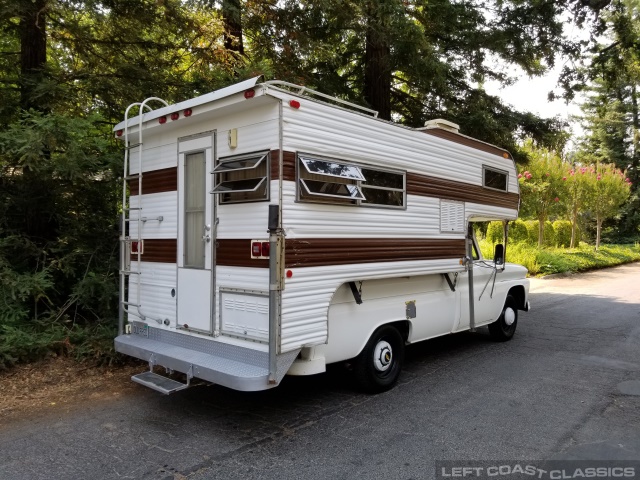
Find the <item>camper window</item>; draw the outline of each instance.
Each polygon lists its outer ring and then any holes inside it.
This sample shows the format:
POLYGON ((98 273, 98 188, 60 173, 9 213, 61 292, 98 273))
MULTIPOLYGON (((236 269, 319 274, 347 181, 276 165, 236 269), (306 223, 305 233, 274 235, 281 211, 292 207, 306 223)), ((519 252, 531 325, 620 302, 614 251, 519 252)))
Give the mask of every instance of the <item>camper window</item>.
POLYGON ((298 190, 299 200, 326 203, 398 208, 406 208, 406 180, 404 172, 381 170, 344 163, 329 159, 318 158, 305 154, 299 154, 298 179, 299 186, 298 190))
POLYGON ((483 168, 483 183, 484 187, 497 190, 503 191, 507 192, 508 180, 508 173, 485 166, 483 168))
POLYGON ((361 205, 367 205, 386 206, 404 208, 406 203, 405 174, 364 168, 361 170, 367 181, 360 183, 366 198, 361 205))
POLYGON ((269 152, 262 152, 221 159, 212 172, 216 175, 216 184, 211 193, 219 194, 219 203, 224 204, 268 200, 269 196, 268 168, 269 164, 269 152))
POLYGON ((366 180, 360 167, 331 160, 318 158, 301 154, 298 157, 300 167, 298 168, 299 182, 299 199, 305 201, 351 204, 355 205, 359 200, 365 200, 365 196, 359 186, 359 182, 366 180))

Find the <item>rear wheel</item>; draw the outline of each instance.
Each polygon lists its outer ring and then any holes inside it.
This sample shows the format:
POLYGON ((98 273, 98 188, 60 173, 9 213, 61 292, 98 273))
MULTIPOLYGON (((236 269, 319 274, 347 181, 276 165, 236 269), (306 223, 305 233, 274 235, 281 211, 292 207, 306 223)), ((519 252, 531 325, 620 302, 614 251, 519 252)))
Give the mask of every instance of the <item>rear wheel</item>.
POLYGON ((504 306, 500 316, 497 320, 488 326, 491 336, 498 341, 506 341, 511 339, 515 333, 517 325, 518 313, 517 303, 514 297, 508 294, 504 306))
POLYGON ((354 373, 357 382, 362 389, 370 393, 379 393, 390 389, 396 384, 400 374, 404 357, 404 339, 398 330, 394 326, 386 325, 376 330, 361 353, 356 359, 354 365, 354 373))

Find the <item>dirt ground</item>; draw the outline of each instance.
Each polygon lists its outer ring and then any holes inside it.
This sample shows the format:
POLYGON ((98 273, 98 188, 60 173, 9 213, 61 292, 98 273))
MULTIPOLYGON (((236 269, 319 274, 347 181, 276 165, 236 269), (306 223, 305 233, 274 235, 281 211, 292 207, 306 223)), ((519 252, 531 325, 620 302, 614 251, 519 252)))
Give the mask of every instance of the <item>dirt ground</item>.
POLYGON ((0 372, 0 424, 4 424, 24 418, 43 414, 68 412, 75 405, 90 400, 95 403, 132 393, 136 386, 130 379, 131 375, 139 373, 146 368, 143 364, 112 367, 96 367, 90 364, 79 363, 72 359, 61 357, 55 357, 39 362, 15 367, 7 371, 0 372))

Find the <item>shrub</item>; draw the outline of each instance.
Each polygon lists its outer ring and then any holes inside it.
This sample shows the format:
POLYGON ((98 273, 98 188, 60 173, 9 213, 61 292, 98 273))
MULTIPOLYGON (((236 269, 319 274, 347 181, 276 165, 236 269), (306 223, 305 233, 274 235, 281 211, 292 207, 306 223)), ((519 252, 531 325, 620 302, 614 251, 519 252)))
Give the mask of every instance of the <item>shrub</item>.
POLYGON ((528 235, 528 239, 527 243, 530 245, 537 245, 538 241, 538 220, 528 220, 523 222, 527 229, 528 235))
POLYGON ((544 225, 544 231, 543 244, 546 246, 552 246, 552 247, 556 245, 556 240, 555 231, 553 225, 551 221, 546 221, 544 225))
POLYGON ((557 220, 553 222, 553 226, 555 234, 555 242, 556 246, 563 247, 569 247, 570 245, 572 226, 571 222, 567 220, 557 220))
POLYGON ((491 221, 488 226, 486 235, 486 239, 493 244, 495 244, 503 241, 503 223, 500 221, 491 221))
POLYGON ((509 229, 509 242, 513 243, 517 243, 528 242, 528 230, 526 224, 521 220, 517 220, 511 223, 509 229))

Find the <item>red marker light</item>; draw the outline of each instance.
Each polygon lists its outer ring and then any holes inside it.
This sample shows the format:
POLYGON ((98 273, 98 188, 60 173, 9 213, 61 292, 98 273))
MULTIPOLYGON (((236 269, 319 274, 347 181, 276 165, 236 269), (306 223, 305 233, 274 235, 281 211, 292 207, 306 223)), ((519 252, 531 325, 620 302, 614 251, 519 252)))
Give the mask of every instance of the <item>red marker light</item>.
POLYGON ((133 241, 132 243, 131 241, 131 253, 137 254, 138 252, 138 245, 139 245, 137 241, 133 241))
POLYGON ((293 272, 291 270, 287 270, 286 275, 287 278, 291 278, 293 276, 293 272))
POLYGON ((171 117, 170 115, 172 121, 178 120, 180 115, 179 114, 178 112, 175 112, 171 114, 171 117))
POLYGON ((249 99, 254 97, 255 96, 255 92, 253 89, 249 89, 244 92, 244 95, 245 99, 249 99))
POLYGON ((261 256, 262 250, 261 242, 252 242, 251 251, 252 258, 253 257, 257 257, 261 256))
POLYGON ((192 115, 192 109, 190 108, 186 109, 185 109, 183 113, 185 117, 188 117, 192 115))
POLYGON ((300 102, 296 100, 290 100, 289 103, 289 105, 293 108, 297 109, 300 108, 300 102))
POLYGON ((160 124, 164 124, 168 121, 167 120, 166 116, 159 117, 159 120, 158 120, 160 124))
POLYGON ((116 134, 119 138, 120 137, 123 135, 123 130, 121 129, 117 131, 116 134))
POLYGON ((269 257, 270 251, 270 243, 268 242, 262 242, 261 247, 261 256, 265 257, 269 257))

